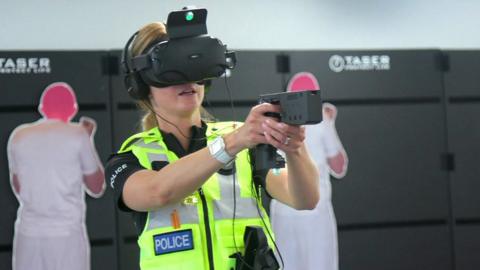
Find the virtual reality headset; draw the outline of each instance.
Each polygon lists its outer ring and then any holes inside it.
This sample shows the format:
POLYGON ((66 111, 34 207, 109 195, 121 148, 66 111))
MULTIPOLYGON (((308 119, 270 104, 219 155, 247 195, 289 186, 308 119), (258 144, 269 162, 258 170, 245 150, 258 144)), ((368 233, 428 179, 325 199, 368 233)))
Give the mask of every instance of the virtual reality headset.
MULTIPOLYGON (((129 57, 130 53, 130 46, 138 32, 133 35, 126 44, 122 57, 122 61, 127 78, 134 74, 134 80, 138 80, 138 74, 145 84, 158 87, 164 87, 168 86, 194 82, 200 82, 220 77, 226 72, 226 69, 233 69, 236 63, 235 52, 227 50, 226 46, 218 39, 207 35, 206 19, 207 17, 207 10, 203 8, 195 9, 185 9, 171 12, 166 23, 168 38, 158 40, 151 44, 143 54, 133 57, 129 57)), ((132 87, 131 77, 130 82, 126 87, 132 87)), ((134 82, 134 87, 138 84, 134 82)))

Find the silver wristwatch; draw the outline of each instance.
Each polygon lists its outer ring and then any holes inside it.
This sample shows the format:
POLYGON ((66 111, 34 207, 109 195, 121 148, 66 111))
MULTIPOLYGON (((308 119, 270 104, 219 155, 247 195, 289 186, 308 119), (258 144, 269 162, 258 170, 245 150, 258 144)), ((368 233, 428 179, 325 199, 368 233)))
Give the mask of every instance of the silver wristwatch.
POLYGON ((223 164, 226 164, 230 162, 235 158, 231 156, 226 152, 225 145, 223 138, 219 135, 218 137, 208 144, 208 147, 211 155, 217 160, 223 164))

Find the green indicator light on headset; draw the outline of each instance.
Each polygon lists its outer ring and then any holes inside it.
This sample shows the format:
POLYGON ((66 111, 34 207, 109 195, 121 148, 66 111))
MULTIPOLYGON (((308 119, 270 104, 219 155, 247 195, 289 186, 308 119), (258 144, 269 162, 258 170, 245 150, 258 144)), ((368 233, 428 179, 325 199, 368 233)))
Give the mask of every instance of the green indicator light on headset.
POLYGON ((190 11, 186 13, 185 18, 188 22, 189 21, 193 20, 194 16, 194 13, 191 11, 190 11))

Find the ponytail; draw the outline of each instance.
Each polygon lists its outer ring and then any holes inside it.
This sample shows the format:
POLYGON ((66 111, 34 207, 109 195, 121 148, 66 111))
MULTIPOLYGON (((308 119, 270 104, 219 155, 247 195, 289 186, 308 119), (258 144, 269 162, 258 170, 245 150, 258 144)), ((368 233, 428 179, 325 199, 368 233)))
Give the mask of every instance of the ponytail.
POLYGON ((141 119, 141 129, 142 131, 146 131, 158 126, 158 124, 155 113, 151 110, 151 109, 148 103, 147 105, 148 100, 140 100, 137 104, 137 105, 144 113, 144 114, 141 119))

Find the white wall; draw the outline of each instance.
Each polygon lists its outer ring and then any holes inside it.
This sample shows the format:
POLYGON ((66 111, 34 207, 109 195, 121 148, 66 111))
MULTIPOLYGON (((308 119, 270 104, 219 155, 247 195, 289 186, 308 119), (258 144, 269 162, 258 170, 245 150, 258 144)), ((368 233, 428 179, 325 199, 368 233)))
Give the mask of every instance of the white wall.
POLYGON ((207 7, 209 11, 208 28, 210 34, 219 38, 231 48, 240 49, 328 49, 413 48, 480 49, 480 0, 304 0, 300 1, 290 0, 234 0, 189 1, 179 0, 79 0, 74 1, 60 0, 0 0, 0 50, 75 49, 113 49, 122 48, 130 35, 141 26, 152 21, 165 20, 169 11, 191 4, 201 7, 207 7))

